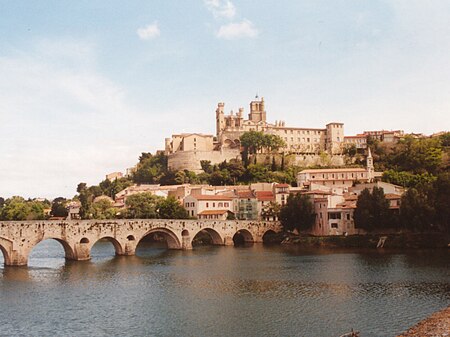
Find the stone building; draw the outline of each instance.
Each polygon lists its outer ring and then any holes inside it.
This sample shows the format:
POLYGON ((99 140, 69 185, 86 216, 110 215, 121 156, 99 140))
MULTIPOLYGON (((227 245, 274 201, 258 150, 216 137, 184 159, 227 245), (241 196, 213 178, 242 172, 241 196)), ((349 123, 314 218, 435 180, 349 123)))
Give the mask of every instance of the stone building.
POLYGON ((165 138, 165 153, 168 157, 168 167, 172 170, 179 170, 186 169, 196 172, 201 172, 200 160, 209 160, 213 164, 217 164, 226 160, 239 159, 241 149, 240 138, 244 132, 253 131, 258 131, 279 136, 285 141, 286 147, 281 151, 294 155, 296 165, 316 165, 322 154, 329 154, 332 165, 343 165, 342 152, 344 141, 344 123, 329 123, 323 128, 310 128, 286 126, 285 121, 268 122, 264 99, 256 97, 250 104, 248 118, 244 118, 244 108, 239 108, 235 114, 232 110, 229 114, 225 114, 225 103, 219 102, 215 112, 216 120, 216 135, 193 133, 175 134, 170 138, 165 138))

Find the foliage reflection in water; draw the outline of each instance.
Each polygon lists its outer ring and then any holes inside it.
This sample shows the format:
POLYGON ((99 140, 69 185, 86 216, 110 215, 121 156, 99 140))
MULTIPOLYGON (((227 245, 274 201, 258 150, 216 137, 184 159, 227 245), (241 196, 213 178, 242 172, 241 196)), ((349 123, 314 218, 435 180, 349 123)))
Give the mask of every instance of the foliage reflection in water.
POLYGON ((393 336, 435 311, 450 304, 449 251, 412 251, 405 253, 390 251, 335 250, 304 250, 297 247, 288 247, 255 245, 248 247, 197 247, 191 251, 168 251, 162 243, 143 242, 139 244, 136 256, 116 257, 113 245, 107 241, 98 241, 92 249, 92 261, 74 262, 65 261, 63 246, 54 240, 46 240, 32 250, 29 268, 0 268, 0 324, 4 335, 77 335, 102 336, 107 335, 202 336, 275 336, 336 336, 353 328, 360 330, 363 336, 393 336))

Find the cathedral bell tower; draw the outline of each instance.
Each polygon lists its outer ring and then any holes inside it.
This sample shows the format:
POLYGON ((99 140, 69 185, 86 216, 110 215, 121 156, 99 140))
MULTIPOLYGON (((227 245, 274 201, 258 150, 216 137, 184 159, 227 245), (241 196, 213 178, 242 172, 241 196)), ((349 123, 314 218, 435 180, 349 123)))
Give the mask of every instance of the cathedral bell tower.
POLYGON ((261 121, 266 122, 266 113, 265 108, 264 99, 262 96, 260 101, 259 99, 258 101, 258 96, 256 96, 254 101, 250 102, 250 107, 249 120, 256 123, 261 122, 261 121))
POLYGON ((369 182, 373 182, 374 178, 374 172, 373 159, 370 148, 369 146, 368 151, 368 155, 366 159, 367 177, 369 182))

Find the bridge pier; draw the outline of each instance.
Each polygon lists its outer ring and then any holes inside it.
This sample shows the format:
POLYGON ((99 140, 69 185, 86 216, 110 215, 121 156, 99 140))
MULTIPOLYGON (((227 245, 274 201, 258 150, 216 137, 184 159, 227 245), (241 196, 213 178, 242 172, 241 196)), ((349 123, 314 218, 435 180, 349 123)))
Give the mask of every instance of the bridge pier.
POLYGON ((191 237, 189 235, 187 236, 182 236, 182 245, 181 249, 184 250, 191 250, 193 249, 191 237))
POLYGON ((90 247, 89 249, 88 243, 75 243, 73 251, 74 253, 72 258, 65 258, 68 259, 78 261, 83 261, 90 260, 90 247))
POLYGON ((11 250, 7 255, 5 253, 4 261, 4 265, 7 266, 27 266, 28 261, 28 257, 22 254, 15 250, 11 250))
POLYGON ((229 236, 226 236, 224 239, 224 246, 233 246, 234 244, 233 238, 229 236))

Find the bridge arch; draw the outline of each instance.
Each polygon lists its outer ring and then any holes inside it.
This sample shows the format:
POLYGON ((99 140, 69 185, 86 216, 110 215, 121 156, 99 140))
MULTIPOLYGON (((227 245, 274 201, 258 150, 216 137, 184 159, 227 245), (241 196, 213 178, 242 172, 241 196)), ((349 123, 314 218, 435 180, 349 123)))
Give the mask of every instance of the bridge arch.
POLYGON ((105 240, 109 242, 114 246, 115 254, 116 255, 123 255, 124 250, 121 243, 116 239, 110 236, 104 236, 106 237, 102 237, 92 243, 89 248, 89 253, 95 244, 101 240, 105 240))
POLYGON ((12 252, 13 242, 5 238, 1 237, 0 238, 0 249, 3 255, 4 261, 4 266, 11 265, 11 259, 10 252, 12 252))
POLYGON ((167 248, 170 249, 182 249, 182 246, 180 241, 177 235, 172 231, 170 229, 157 227, 159 228, 154 228, 145 233, 139 240, 135 240, 137 241, 137 247, 141 241, 146 237, 153 234, 158 234, 162 235, 165 239, 167 244, 167 248))
POLYGON ((72 247, 68 242, 60 238, 54 237, 44 237, 43 239, 37 240, 30 245, 28 250, 25 252, 24 256, 28 262, 28 258, 33 249, 39 244, 44 241, 49 240, 54 240, 60 243, 64 249, 65 257, 66 260, 76 260, 76 256, 72 247))
POLYGON ((266 231, 265 231, 262 237, 262 242, 265 243, 270 242, 270 238, 276 235, 276 232, 274 230, 270 229, 266 231))
POLYGON ((199 231, 194 232, 193 237, 192 235, 192 240, 201 232, 206 232, 210 237, 212 241, 213 245, 224 245, 224 239, 220 234, 219 232, 212 228, 206 227, 208 228, 204 228, 197 230, 199 231))
POLYGON ((245 229, 240 229, 234 234, 233 239, 233 241, 235 245, 241 243, 251 243, 255 242, 254 238, 252 234, 249 230, 245 229))

